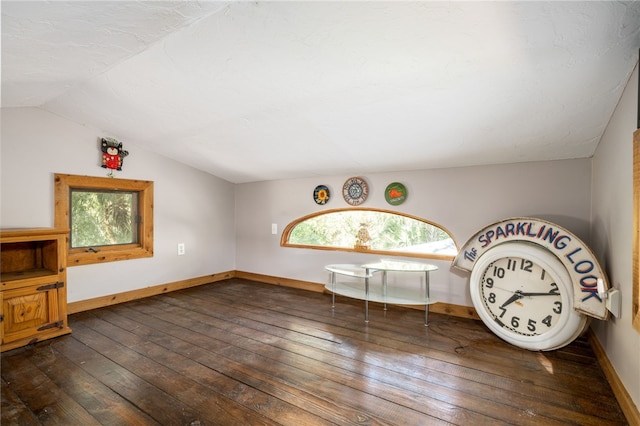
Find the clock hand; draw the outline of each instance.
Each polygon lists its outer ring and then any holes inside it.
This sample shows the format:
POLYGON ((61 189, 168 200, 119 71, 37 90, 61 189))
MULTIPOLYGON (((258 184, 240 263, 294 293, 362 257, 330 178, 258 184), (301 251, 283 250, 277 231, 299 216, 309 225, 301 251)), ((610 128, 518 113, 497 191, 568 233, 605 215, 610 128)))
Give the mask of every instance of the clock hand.
POLYGON ((523 296, 522 292, 519 290, 517 290, 511 297, 500 306, 500 308, 503 308, 512 303, 522 298, 523 296))
POLYGON ((520 292, 520 294, 522 297, 529 296, 557 296, 561 294, 554 292, 542 293, 544 292, 532 292, 528 293, 520 292))

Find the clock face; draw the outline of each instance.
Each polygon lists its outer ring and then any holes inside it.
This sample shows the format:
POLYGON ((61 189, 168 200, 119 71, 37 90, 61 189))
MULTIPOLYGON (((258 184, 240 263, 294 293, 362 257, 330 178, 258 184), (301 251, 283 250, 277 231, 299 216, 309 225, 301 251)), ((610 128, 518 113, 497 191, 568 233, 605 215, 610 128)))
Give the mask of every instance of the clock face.
POLYGON ((543 334, 548 332, 558 325, 563 311, 563 303, 560 289, 552 272, 547 270, 541 265, 528 258, 515 256, 500 257, 487 265, 481 276, 480 291, 485 310, 499 326, 514 333, 526 336, 534 336, 543 334))
POLYGON ((356 206, 361 204, 367 199, 368 195, 368 186, 366 182, 362 179, 358 177, 352 177, 347 179, 343 186, 343 196, 346 202, 351 205, 356 206))
POLYGON ((503 243, 488 251, 478 259, 472 271, 470 291, 475 308, 484 323, 497 335, 508 342, 527 349, 536 350, 547 350, 556 349, 569 343, 581 333, 586 325, 586 316, 580 314, 573 309, 573 289, 568 272, 559 260, 547 250, 535 244, 521 242, 519 243, 503 243))

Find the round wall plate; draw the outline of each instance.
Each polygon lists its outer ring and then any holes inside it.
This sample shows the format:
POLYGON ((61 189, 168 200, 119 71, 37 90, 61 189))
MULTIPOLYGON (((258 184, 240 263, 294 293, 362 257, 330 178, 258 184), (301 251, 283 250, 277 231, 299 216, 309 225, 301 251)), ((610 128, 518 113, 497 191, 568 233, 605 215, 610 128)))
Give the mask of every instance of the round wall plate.
POLYGON ((346 202, 352 206, 356 206, 361 204, 367 199, 369 190, 366 182, 362 178, 356 177, 351 177, 344 182, 343 189, 343 196, 346 202))
POLYGON ((406 200, 407 196, 407 190, 405 186, 401 183, 397 182, 393 182, 388 185, 385 190, 385 198, 388 203, 395 206, 402 204, 406 200))
POLYGON ((330 197, 330 192, 327 186, 323 185, 319 185, 314 189, 313 196, 314 200, 316 204, 323 205, 327 203, 329 201, 330 197))

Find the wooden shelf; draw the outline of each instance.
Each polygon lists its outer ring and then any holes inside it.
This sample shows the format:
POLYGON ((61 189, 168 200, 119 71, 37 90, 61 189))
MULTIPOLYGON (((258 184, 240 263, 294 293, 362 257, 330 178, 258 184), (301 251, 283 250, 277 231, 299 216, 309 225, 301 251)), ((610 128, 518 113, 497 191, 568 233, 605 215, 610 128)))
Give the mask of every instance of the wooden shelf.
POLYGON ((46 277, 58 277, 58 272, 49 269, 43 268, 36 268, 22 271, 3 273, 0 275, 2 283, 9 282, 17 280, 21 280, 37 278, 46 277))

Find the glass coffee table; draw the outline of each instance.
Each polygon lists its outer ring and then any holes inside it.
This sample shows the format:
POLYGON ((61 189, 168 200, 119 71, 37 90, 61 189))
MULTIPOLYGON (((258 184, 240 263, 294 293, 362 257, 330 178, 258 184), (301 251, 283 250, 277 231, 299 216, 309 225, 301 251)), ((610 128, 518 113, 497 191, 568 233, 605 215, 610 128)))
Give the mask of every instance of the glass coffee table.
POLYGON ((429 273, 438 269, 435 265, 416 262, 393 261, 383 260, 383 261, 361 265, 355 264, 333 264, 325 266, 325 270, 331 272, 330 283, 325 286, 332 294, 332 307, 335 307, 335 294, 358 299, 365 301, 365 323, 369 320, 368 302, 372 301, 384 304, 385 311, 388 304, 425 306, 425 325, 428 325, 428 305, 437 302, 430 298, 429 285, 429 273), (424 289, 388 286, 387 279, 387 272, 416 273, 423 273, 425 277, 424 289), (360 281, 339 281, 337 276, 342 276, 364 280, 364 289, 360 281), (371 282, 374 275, 379 272, 383 275, 380 283, 371 282))

